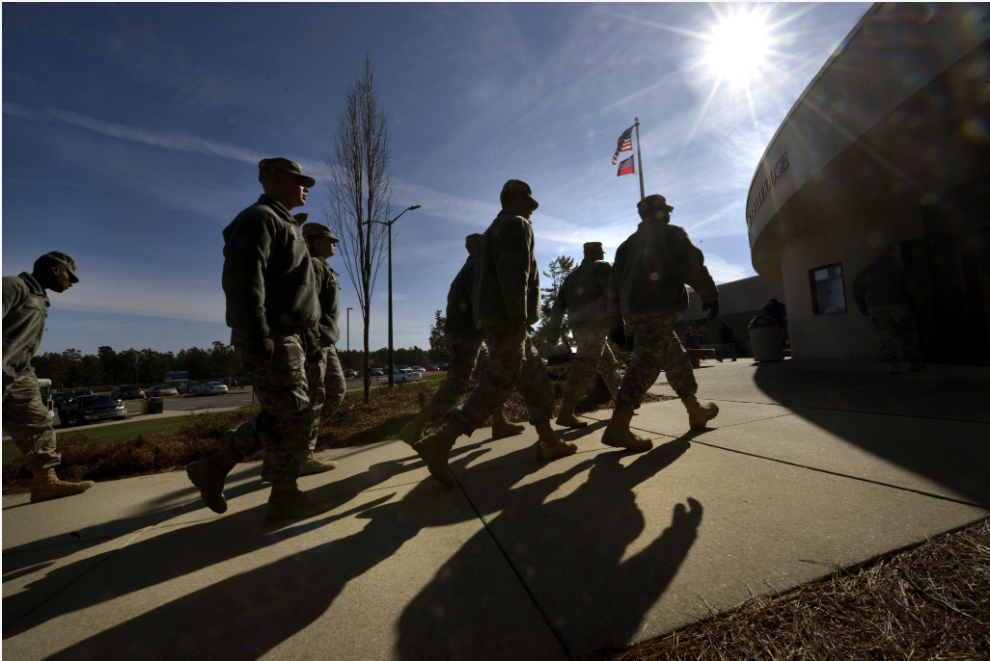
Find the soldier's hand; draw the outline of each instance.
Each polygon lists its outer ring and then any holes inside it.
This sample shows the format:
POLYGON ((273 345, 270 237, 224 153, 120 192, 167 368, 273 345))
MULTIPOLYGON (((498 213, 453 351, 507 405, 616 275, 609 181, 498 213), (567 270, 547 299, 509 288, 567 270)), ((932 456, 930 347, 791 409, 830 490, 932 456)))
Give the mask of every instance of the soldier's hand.
POLYGON ((305 332, 305 337, 307 344, 307 349, 306 353, 308 358, 312 360, 320 356, 322 352, 319 337, 317 333, 311 329, 306 331, 305 332))
POLYGON ((273 356, 275 347, 274 342, 271 338, 265 335, 255 335, 250 338, 248 347, 248 351, 256 358, 263 360, 269 360, 273 356))
POLYGON ((707 318, 710 320, 714 319, 719 313, 719 302, 716 298, 716 300, 710 303, 705 302, 702 306, 702 310, 710 310, 707 318))
POLYGON ((624 328, 622 325, 611 328, 608 334, 608 341, 618 346, 622 349, 625 349, 626 343, 626 338, 624 328))

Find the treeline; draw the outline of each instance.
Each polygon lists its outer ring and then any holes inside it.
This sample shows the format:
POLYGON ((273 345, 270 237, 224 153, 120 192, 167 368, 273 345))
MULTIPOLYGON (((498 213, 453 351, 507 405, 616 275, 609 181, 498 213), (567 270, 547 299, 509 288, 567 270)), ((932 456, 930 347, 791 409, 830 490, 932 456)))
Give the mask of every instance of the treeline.
MULTIPOLYGON (((110 346, 100 347, 96 355, 82 353, 74 348, 60 353, 50 352, 35 356, 32 361, 38 378, 50 378, 55 389, 132 384, 147 386, 162 383, 168 371, 187 371, 191 380, 206 381, 245 376, 243 370, 232 346, 215 341, 210 349, 190 348, 177 352, 159 352, 151 349, 116 351, 110 346)), ((414 347, 394 350, 394 364, 417 365, 421 366, 432 363, 429 351, 414 347)), ((362 364, 363 351, 347 351, 340 348, 339 353, 343 366, 357 368, 362 364)), ((371 352, 371 365, 378 367, 386 365, 388 361, 387 347, 371 352)), ((438 356, 437 361, 446 360, 438 356)))

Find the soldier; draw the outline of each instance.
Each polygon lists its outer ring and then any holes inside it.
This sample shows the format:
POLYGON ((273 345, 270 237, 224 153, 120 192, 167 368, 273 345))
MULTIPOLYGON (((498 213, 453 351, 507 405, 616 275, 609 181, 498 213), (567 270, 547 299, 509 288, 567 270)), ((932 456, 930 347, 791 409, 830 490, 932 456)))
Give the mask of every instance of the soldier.
POLYGON ((689 358, 672 327, 688 307, 688 297, 685 284, 690 285, 700 296, 711 321, 718 313, 718 291, 704 263, 703 253, 694 246, 681 227, 669 224, 671 208, 662 195, 651 195, 640 201, 637 208, 642 221, 635 232, 618 249, 609 288, 609 314, 612 340, 621 346, 626 343, 623 322, 630 327, 634 341, 634 355, 623 378, 613 415, 603 435, 602 442, 607 445, 641 451, 650 449, 652 443, 633 434, 629 428, 632 417, 649 387, 653 385, 661 370, 665 371, 668 382, 681 399, 688 412, 690 429, 699 430, 719 413, 715 403, 700 405, 696 397, 697 386, 689 358))
MULTIPOLYGON (((319 323, 319 340, 325 363, 325 377, 324 382, 325 398, 320 413, 320 425, 324 424, 338 409, 343 400, 346 390, 345 378, 335 346, 340 337, 338 322, 340 289, 337 279, 339 275, 327 264, 327 259, 335 255, 339 240, 327 225, 316 223, 304 224, 309 214, 302 213, 294 215, 307 241, 316 279, 321 313, 319 323)), ((301 466, 299 475, 304 476, 328 471, 336 468, 336 462, 316 459, 313 454, 316 444, 316 435, 310 441, 309 452, 301 466)))
MULTIPOLYGON (((472 299, 476 268, 476 255, 482 236, 476 233, 466 237, 465 246, 469 254, 466 262, 451 284, 446 311, 445 335, 451 352, 446 380, 422 409, 400 432, 400 438, 412 447, 419 440, 427 424, 431 421, 446 414, 469 388, 472 378, 478 383, 482 382, 488 371, 490 360, 482 331, 477 328, 473 316, 472 299)), ((492 414, 493 421, 492 436, 497 439, 519 434, 525 430, 523 426, 509 423, 504 416, 503 408, 500 404, 492 414)))
POLYGON ((54 468, 60 464, 61 456, 56 450, 56 436, 49 411, 43 400, 31 361, 41 344, 50 303, 45 290, 62 293, 78 282, 75 261, 63 252, 50 252, 35 261, 32 273, 23 272, 18 276, 2 277, 3 354, 2 424, 24 457, 24 465, 34 475, 30 502, 40 502, 81 493, 95 485, 92 481, 64 482, 57 478, 54 468))
POLYGON ((303 174, 299 165, 281 157, 259 162, 259 179, 265 192, 256 203, 241 212, 223 232, 225 241, 222 283, 227 303, 227 323, 232 329, 231 341, 247 370, 251 373, 254 391, 261 404, 261 414, 227 432, 227 446, 217 454, 189 465, 186 472, 206 503, 214 512, 223 513, 228 507, 223 495, 225 478, 235 464, 264 447, 265 455, 261 478, 273 484, 265 518, 272 519, 310 516, 329 510, 329 503, 310 499, 297 488, 296 478, 319 426, 319 414, 324 398, 324 359, 315 330, 321 313, 312 261, 296 220, 288 211, 303 204, 315 180, 303 174))
POLYGON ((472 301, 474 321, 483 331, 490 354, 489 373, 472 393, 464 405, 439 432, 418 442, 413 446, 436 479, 449 488, 456 484, 448 466, 448 453, 461 434, 469 435, 506 400, 514 386, 518 387, 526 402, 530 419, 538 434, 538 458, 545 461, 576 453, 576 444, 563 442, 556 437, 550 424, 554 401, 552 385, 531 339, 529 327, 538 321, 540 308, 539 272, 535 256, 533 230, 529 218, 538 206, 527 183, 512 179, 504 185, 501 195, 502 210, 481 238, 472 301))
POLYGON ((621 379, 616 358, 606 340, 607 324, 607 293, 613 265, 605 261, 602 242, 584 243, 584 261, 566 277, 555 300, 550 319, 551 334, 548 339, 551 346, 556 344, 560 335, 563 316, 566 310, 570 327, 578 347, 565 385, 563 403, 556 421, 558 425, 574 428, 584 428, 589 424, 574 417, 574 408, 592 385, 597 370, 613 397, 617 395, 621 379))
POLYGON ((912 373, 924 369, 912 305, 918 306, 922 304, 919 287, 910 267, 894 258, 894 246, 883 239, 875 244, 876 259, 856 276, 852 289, 853 297, 863 314, 869 316, 881 349, 883 357, 889 364, 889 374, 896 375, 901 373, 898 366, 898 355, 903 351, 903 357, 909 361, 909 368, 912 373))

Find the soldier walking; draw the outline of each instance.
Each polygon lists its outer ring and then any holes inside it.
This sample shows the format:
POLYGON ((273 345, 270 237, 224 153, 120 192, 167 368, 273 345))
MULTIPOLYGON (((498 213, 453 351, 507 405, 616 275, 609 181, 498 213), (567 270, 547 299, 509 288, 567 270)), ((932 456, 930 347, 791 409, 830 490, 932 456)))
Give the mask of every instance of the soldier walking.
MULTIPOLYGON (((421 410, 402 430, 399 437, 412 447, 419 440, 427 424, 447 413, 469 389, 472 378, 478 383, 483 381, 488 372, 490 360, 483 333, 476 325, 473 314, 472 300, 476 268, 476 257, 482 234, 475 233, 466 237, 465 246, 469 254, 465 263, 451 284, 447 300, 445 334, 450 351, 447 378, 421 410)), ((504 416, 504 400, 492 414, 493 421, 492 436, 497 439, 520 434, 525 430, 523 426, 509 423, 504 416)))
POLYGON ((637 208, 642 221, 635 232, 618 249, 609 288, 609 314, 612 340, 621 346, 625 343, 624 324, 630 327, 634 342, 634 355, 622 380, 613 415, 603 435, 602 442, 607 445, 641 451, 649 450, 653 443, 630 432, 629 425, 646 392, 655 382, 661 370, 665 371, 668 382, 680 398, 688 412, 690 428, 698 431, 719 413, 715 403, 701 405, 696 398, 697 387, 689 357, 678 339, 673 327, 688 306, 687 283, 696 291, 703 301, 703 310, 710 310, 709 321, 718 315, 718 291, 704 263, 703 253, 692 244, 683 228, 669 223, 672 209, 662 195, 651 195, 640 201, 637 208))
POLYGON ((242 211, 224 231, 224 265, 222 282, 227 304, 227 325, 232 328, 231 341, 247 370, 251 373, 254 391, 263 409, 259 415, 227 432, 227 446, 217 454, 189 465, 186 472, 208 506, 217 513, 226 512, 227 504, 223 496, 225 478, 236 463, 262 449, 266 450, 261 478, 273 484, 265 518, 274 519, 311 516, 329 510, 328 502, 312 500, 297 488, 296 478, 319 426, 319 413, 324 401, 324 357, 315 331, 321 312, 312 262, 296 219, 289 213, 292 208, 302 206, 315 180, 303 174, 300 165, 284 158, 271 158, 259 162, 259 179, 265 191, 255 204, 242 211))
POLYGON ((574 428, 584 428, 589 424, 574 417, 574 408, 592 386, 596 372, 601 376, 613 398, 617 396, 621 380, 618 370, 619 364, 606 340, 608 319, 607 310, 608 285, 612 272, 612 265, 604 259, 603 245, 599 242, 584 243, 584 258, 581 264, 565 278, 557 295, 551 314, 549 344, 555 345, 560 336, 563 317, 566 311, 569 325, 577 345, 577 350, 565 385, 563 403, 556 421, 558 425, 574 428))
POLYGON ((512 179, 504 185, 501 195, 502 210, 481 238, 472 301, 474 320, 483 331, 490 354, 489 372, 461 408, 439 432, 414 444, 414 448, 423 459, 433 476, 449 489, 456 484, 448 465, 448 453, 460 435, 471 435, 507 398, 514 387, 518 387, 526 402, 530 422, 538 432, 538 458, 543 461, 576 453, 576 444, 563 442, 556 437, 550 424, 554 402, 552 385, 532 341, 529 326, 538 321, 540 308, 539 272, 535 255, 533 230, 529 218, 539 205, 527 183, 512 179))
POLYGON ((95 485, 92 481, 64 482, 57 478, 54 468, 60 464, 62 458, 56 449, 56 436, 48 408, 42 400, 40 389, 31 361, 41 344, 50 304, 46 290, 62 293, 78 282, 75 261, 64 252, 50 252, 35 261, 32 273, 23 272, 18 276, 2 277, 3 369, 2 424, 24 457, 24 465, 34 475, 30 502, 40 502, 81 493, 95 485))
POLYGON ((920 288, 910 267, 894 258, 893 244, 882 240, 875 245, 876 259, 856 276, 852 288, 853 297, 863 315, 869 316, 884 359, 889 365, 888 374, 899 375, 898 358, 902 355, 909 363, 910 372, 924 370, 913 307, 922 305, 920 288))
MULTIPOLYGON (((335 345, 341 336, 338 323, 340 306, 340 287, 337 279, 339 275, 329 266, 327 259, 335 255, 339 240, 327 225, 319 223, 305 223, 308 213, 294 214, 308 243, 317 287, 320 310, 318 329, 320 346, 324 356, 325 368, 324 388, 325 398, 320 413, 320 426, 336 413, 343 401, 346 390, 346 383, 335 345)), ((309 451, 300 468, 300 476, 325 472, 336 468, 336 462, 316 459, 313 454, 317 440, 315 434, 310 442, 309 451)))

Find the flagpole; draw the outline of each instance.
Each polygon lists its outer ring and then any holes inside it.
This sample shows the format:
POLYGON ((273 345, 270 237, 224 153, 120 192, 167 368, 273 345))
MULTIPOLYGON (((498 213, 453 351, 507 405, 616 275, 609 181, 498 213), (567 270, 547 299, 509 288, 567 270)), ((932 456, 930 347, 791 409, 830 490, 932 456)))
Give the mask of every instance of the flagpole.
POLYGON ((643 174, 643 170, 641 152, 639 134, 639 120, 636 116, 635 122, 637 149, 637 154, 639 162, 639 179, 641 195, 641 200, 645 199, 645 192, 643 174))

